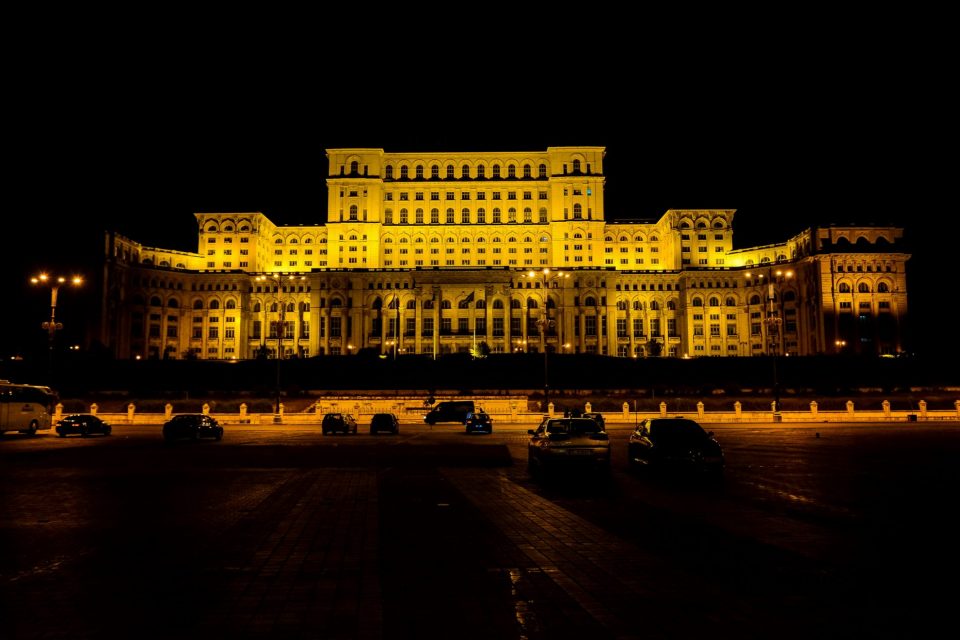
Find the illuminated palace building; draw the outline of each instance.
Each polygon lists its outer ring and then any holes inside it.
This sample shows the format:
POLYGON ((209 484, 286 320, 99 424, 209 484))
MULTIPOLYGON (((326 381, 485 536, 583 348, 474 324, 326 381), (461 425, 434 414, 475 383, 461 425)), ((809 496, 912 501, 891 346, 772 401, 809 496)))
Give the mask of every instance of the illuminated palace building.
POLYGON ((618 357, 799 355, 844 352, 886 354, 901 351, 907 304, 902 228, 837 226, 809 229, 778 244, 733 250, 733 210, 668 210, 657 220, 605 220, 603 147, 555 147, 536 152, 472 153, 388 153, 381 149, 329 149, 327 223, 279 227, 261 213, 196 213, 200 236, 196 253, 148 247, 115 234, 108 234, 101 340, 121 358, 254 358, 261 352, 292 357, 365 353, 439 355, 466 351, 481 343, 495 354, 515 351, 605 354, 618 357))

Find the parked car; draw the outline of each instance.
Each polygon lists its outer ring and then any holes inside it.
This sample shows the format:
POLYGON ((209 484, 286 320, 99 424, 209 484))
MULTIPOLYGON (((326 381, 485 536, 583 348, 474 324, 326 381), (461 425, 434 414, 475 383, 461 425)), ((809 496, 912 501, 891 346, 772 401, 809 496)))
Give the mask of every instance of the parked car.
POLYGON ((609 470, 611 455, 608 435, 595 420, 587 418, 545 418, 535 430, 527 430, 531 437, 528 442, 528 466, 532 473, 538 473, 557 467, 591 467, 605 472, 609 470))
POLYGON ((217 420, 207 414, 182 414, 174 416, 163 425, 163 437, 167 442, 184 438, 195 440, 202 438, 212 438, 218 441, 222 439, 224 430, 217 420))
POLYGON ((91 414, 72 414, 65 416, 57 422, 56 429, 57 434, 61 437, 65 437, 70 434, 78 434, 82 436, 86 436, 92 434, 101 434, 108 437, 112 431, 111 425, 95 415, 91 414))
POLYGON ((329 433, 357 433, 357 424, 352 415, 344 413, 326 413, 321 423, 322 433, 325 435, 329 433))
POLYGON ((394 413, 377 413, 372 416, 370 423, 370 433, 375 434, 381 431, 387 431, 393 434, 399 434, 399 419, 394 413))
POLYGON ((583 414, 583 417, 592 419, 597 422, 601 429, 601 430, 605 430, 605 420, 602 414, 595 412, 583 414))
POLYGON ((469 415, 465 423, 466 431, 467 434, 476 433, 485 433, 490 434, 493 430, 493 421, 491 417, 481 409, 469 415))
POLYGON ((716 475, 722 475, 725 462, 721 446, 715 438, 713 432, 707 432, 695 420, 684 418, 647 418, 640 423, 628 439, 628 467, 632 469, 648 468, 653 470, 701 473, 716 475))
POLYGON ((475 411, 474 401, 441 401, 425 415, 424 421, 431 426, 440 422, 456 422, 465 423, 468 416, 475 411))

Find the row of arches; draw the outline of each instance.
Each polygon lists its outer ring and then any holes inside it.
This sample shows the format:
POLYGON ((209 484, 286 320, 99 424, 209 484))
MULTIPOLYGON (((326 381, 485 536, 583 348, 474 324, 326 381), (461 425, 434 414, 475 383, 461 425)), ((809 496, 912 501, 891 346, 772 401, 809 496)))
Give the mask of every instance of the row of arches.
POLYGON ((247 219, 241 219, 237 220, 221 218, 217 220, 209 220, 204 225, 204 231, 208 233, 215 233, 219 232, 226 233, 249 233, 255 229, 252 221, 247 219))
MULTIPOLYGON (((383 244, 412 244, 429 243, 433 244, 440 243, 452 244, 463 243, 487 243, 488 236, 479 234, 475 235, 465 234, 457 236, 451 235, 444 237, 437 234, 428 235, 421 233, 413 233, 398 235, 388 234, 383 237, 383 244)), ((534 235, 520 235, 510 234, 505 236, 495 235, 489 237, 490 243, 499 243, 503 242, 510 243, 535 243, 534 235)), ((551 240, 548 234, 537 236, 536 241, 542 243, 547 243, 551 240)))
POLYGON ((708 218, 699 218, 695 220, 684 218, 679 221, 679 228, 683 230, 695 229, 702 230, 710 229, 719 230, 727 228, 728 222, 722 218, 714 218, 712 221, 708 218))
MULTIPOLYGON (((851 282, 842 280, 837 285, 837 291, 840 293, 853 293, 853 286, 851 282)), ((887 293, 891 292, 891 283, 885 281, 881 281, 876 284, 876 293, 887 293)), ((871 287, 869 283, 865 281, 862 281, 856 284, 856 291, 859 293, 872 293, 871 287)))

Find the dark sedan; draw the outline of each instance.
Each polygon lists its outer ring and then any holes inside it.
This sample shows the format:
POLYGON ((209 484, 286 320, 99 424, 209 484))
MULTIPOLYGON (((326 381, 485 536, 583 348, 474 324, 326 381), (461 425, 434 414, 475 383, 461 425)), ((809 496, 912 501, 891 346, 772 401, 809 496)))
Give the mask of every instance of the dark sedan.
POLYGON ((203 414, 181 414, 174 417, 163 425, 163 437, 167 442, 179 439, 185 439, 198 440, 202 438, 212 438, 219 441, 223 438, 224 429, 213 417, 203 414))
POLYGON ((331 433, 342 433, 347 434, 351 433, 356 434, 358 429, 356 421, 352 415, 344 413, 326 413, 321 424, 321 430, 324 435, 331 433))
POLYGON ((64 417, 56 424, 56 433, 61 437, 65 437, 70 434, 78 434, 82 436, 86 436, 92 434, 101 434, 108 437, 112 431, 111 425, 95 415, 91 414, 72 414, 64 417))
POLYGON ((683 418, 650 418, 642 421, 628 439, 628 466, 632 469, 648 468, 652 470, 688 473, 702 473, 717 476, 722 475, 724 464, 724 456, 721 446, 713 436, 713 432, 707 432, 694 420, 683 418))

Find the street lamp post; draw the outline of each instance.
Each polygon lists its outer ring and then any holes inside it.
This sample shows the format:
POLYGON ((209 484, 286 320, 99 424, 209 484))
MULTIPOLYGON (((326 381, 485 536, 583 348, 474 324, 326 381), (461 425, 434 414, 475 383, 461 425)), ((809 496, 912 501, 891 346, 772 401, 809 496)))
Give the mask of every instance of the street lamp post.
POLYGON ((542 285, 543 310, 536 323, 540 333, 544 360, 544 411, 549 411, 549 382, 547 330, 555 326, 555 321, 549 319, 548 292, 549 282, 569 278, 569 274, 561 271, 553 272, 547 267, 539 271, 529 271, 524 277, 540 281, 542 285))
MULTIPOLYGON (((778 370, 779 344, 782 340, 781 328, 783 321, 776 304, 778 298, 777 287, 793 278, 794 274, 793 270, 775 269, 771 266, 766 268, 766 274, 759 273, 755 276, 761 287, 766 279, 767 289, 767 309, 766 322, 768 326, 768 352, 771 356, 772 366, 774 399, 773 404, 774 422, 780 422, 782 418, 781 413, 779 375, 778 370)), ((749 271, 745 276, 750 279, 754 277, 749 271)))
MULTIPOLYGON (((68 283, 68 278, 61 276, 52 276, 42 273, 30 279, 32 284, 42 286, 49 285, 51 293, 50 306, 50 320, 42 323, 41 327, 48 332, 48 376, 52 383, 55 339, 56 332, 64 327, 61 323, 56 321, 56 310, 59 287, 68 283)), ((69 285, 78 286, 84 281, 78 276, 74 276, 69 281, 69 285)))
MULTIPOLYGON (((281 361, 283 357, 283 334, 285 330, 285 303, 282 296, 283 288, 284 276, 280 274, 272 275, 263 274, 255 277, 255 280, 259 282, 272 282, 276 287, 276 297, 279 308, 279 320, 277 330, 277 341, 275 389, 275 413, 274 420, 279 422, 281 413, 281 361)), ((305 280, 305 276, 296 276, 290 275, 285 278, 291 282, 297 280, 305 280)))

